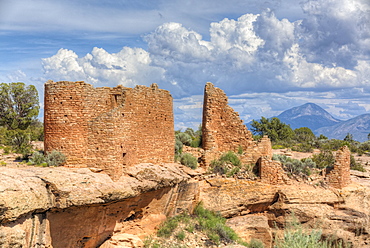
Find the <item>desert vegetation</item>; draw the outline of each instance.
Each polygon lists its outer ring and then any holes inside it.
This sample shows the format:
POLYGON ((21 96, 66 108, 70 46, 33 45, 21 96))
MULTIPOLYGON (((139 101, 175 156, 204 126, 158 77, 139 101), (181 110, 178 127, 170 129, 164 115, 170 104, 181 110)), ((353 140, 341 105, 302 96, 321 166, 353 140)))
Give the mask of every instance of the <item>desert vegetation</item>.
POLYGON ((145 243, 145 247, 150 247, 154 248, 159 247, 192 247, 196 245, 213 246, 218 246, 222 244, 240 244, 249 247, 263 247, 262 242, 254 240, 252 246, 239 238, 235 231, 226 225, 226 219, 219 215, 219 214, 204 208, 201 202, 199 203, 192 214, 184 213, 168 219, 160 226, 155 237, 148 237, 145 243), (260 246, 253 245, 258 243, 260 246))
MULTIPOLYGON (((281 161, 285 170, 292 174, 301 174, 299 173, 309 174, 312 168, 324 169, 333 166, 334 158, 332 152, 337 150, 341 147, 346 146, 350 149, 353 154, 358 154, 360 156, 368 156, 370 153, 370 141, 360 142, 353 140, 352 134, 348 134, 341 140, 333 139, 329 139, 323 135, 315 136, 313 132, 307 127, 303 127, 292 130, 289 125, 282 122, 276 117, 270 119, 262 117, 260 121, 253 120, 251 130, 254 136, 254 139, 259 140, 263 135, 267 135, 270 137, 273 149, 285 148, 299 152, 312 152, 316 149, 321 153, 312 155, 311 161, 300 160, 300 161, 280 156, 275 156, 274 159, 281 161)), ((351 169, 362 171, 365 171, 363 165, 354 159, 353 155, 351 157, 351 169)))
POLYGON ((202 137, 202 131, 201 126, 199 126, 197 131, 195 131, 191 128, 188 128, 183 132, 180 130, 175 131, 175 161, 179 161, 180 163, 193 169, 197 169, 197 162, 198 164, 197 158, 192 155, 193 154, 183 152, 183 147, 186 146, 197 148, 201 147, 202 137))
POLYGON ((0 142, 3 146, 4 152, 7 153, 13 152, 21 154, 25 160, 32 152, 32 148, 31 141, 43 140, 43 124, 36 119, 39 112, 39 100, 36 88, 32 85, 27 86, 23 83, 17 82, 19 83, 0 83, 0 142))
MULTIPOLYGON (((39 111, 39 99, 37 89, 32 85, 27 86, 23 83, 20 82, 16 83, 0 83, 0 148, 3 149, 3 154, 6 155, 12 153, 20 154, 16 159, 26 161, 29 165, 46 166, 58 166, 63 164, 67 158, 60 151, 53 151, 45 155, 42 151, 38 151, 34 149, 32 142, 37 141, 43 141, 44 133, 44 129, 43 124, 37 118, 39 111)), ((1 161, 2 166, 6 165, 6 162, 1 161)))
POLYGON ((276 235, 274 242, 274 248, 346 248, 353 247, 349 244, 340 239, 334 236, 328 237, 323 237, 321 228, 307 228, 303 227, 301 223, 297 219, 293 212, 291 216, 290 215, 291 220, 285 225, 283 234, 280 236, 276 235))
MULTIPOLYGON (((160 225, 155 236, 147 237, 144 243, 144 247, 149 248, 154 248, 165 247, 170 248, 201 247, 210 247, 225 245, 238 244, 250 248, 263 248, 264 246, 261 240, 256 239, 252 239, 248 242, 241 239, 235 232, 235 231, 226 225, 226 219, 221 216, 217 213, 204 208, 202 203, 200 202, 192 214, 187 213, 183 213, 168 219, 160 225)), ((283 232, 279 232, 279 228, 275 226, 275 236, 273 244, 273 248, 348 248, 352 246, 334 236, 328 237, 324 237, 320 228, 308 229, 302 226, 293 213, 289 218, 292 219, 282 228, 283 232)))

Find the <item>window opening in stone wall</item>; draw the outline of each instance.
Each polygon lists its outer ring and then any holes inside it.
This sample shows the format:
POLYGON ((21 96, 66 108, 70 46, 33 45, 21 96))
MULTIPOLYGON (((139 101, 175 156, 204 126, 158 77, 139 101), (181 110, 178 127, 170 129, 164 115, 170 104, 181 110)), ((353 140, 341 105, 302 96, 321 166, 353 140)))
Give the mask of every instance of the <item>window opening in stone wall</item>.
POLYGON ((60 102, 61 105, 63 102, 60 102))
POLYGON ((67 117, 67 115, 64 115, 64 117, 67 117))
POLYGON ((124 117, 124 113, 122 113, 123 118, 124 117))
POLYGON ((72 97, 69 98, 72 99, 72 97))
POLYGON ((126 156, 126 153, 124 153, 122 154, 123 158, 126 156))

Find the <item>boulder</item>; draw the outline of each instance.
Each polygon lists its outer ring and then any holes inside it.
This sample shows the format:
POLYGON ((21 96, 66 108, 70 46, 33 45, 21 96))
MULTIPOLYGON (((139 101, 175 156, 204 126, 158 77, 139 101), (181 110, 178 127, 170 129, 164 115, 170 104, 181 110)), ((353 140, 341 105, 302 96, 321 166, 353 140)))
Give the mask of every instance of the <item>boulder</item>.
POLYGON ((265 248, 269 248, 272 247, 272 243, 273 239, 271 229, 268 223, 268 219, 266 216, 258 215, 246 215, 244 216, 239 216, 231 218, 227 220, 226 224, 234 230, 244 241, 249 242, 254 239, 259 240, 263 243, 265 248))

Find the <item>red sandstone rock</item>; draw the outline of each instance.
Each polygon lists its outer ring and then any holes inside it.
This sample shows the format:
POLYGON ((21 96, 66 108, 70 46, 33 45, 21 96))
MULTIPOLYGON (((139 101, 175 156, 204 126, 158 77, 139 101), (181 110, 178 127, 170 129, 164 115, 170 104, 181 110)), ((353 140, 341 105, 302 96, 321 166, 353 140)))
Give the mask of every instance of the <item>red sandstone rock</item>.
POLYGON ((156 227, 165 217, 184 211, 191 212, 197 201, 196 184, 191 183, 187 184, 188 176, 172 164, 160 166, 151 164, 143 166, 139 164, 131 176, 121 177, 119 181, 115 182, 106 174, 93 173, 87 168, 74 169, 68 168, 37 168, 33 167, 21 169, 2 168, 0 175, 0 247, 51 247, 55 248, 76 247, 92 248, 101 244, 114 233, 118 233, 122 230, 132 230, 133 225, 141 231, 135 233, 140 239, 154 232, 156 227))
POLYGON ((244 216, 238 216, 227 220, 226 224, 234 230, 238 235, 242 239, 247 242, 250 242, 252 239, 259 240, 263 243, 265 248, 269 248, 272 247, 272 243, 273 239, 272 235, 271 228, 268 224, 268 219, 266 216, 256 215, 246 215, 244 216))

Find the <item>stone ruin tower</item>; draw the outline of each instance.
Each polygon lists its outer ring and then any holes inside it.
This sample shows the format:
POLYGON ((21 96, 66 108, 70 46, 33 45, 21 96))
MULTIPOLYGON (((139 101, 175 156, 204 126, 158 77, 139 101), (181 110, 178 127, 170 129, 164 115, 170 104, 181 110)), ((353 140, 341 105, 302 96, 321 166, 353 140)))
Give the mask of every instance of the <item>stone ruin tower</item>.
POLYGON ((224 91, 216 87, 211 83, 207 82, 205 87, 204 94, 203 112, 202 131, 202 144, 205 151, 204 161, 206 165, 223 153, 229 151, 237 152, 241 148, 243 151, 243 163, 256 163, 260 157, 264 156, 265 157, 272 158, 272 149, 270 140, 266 136, 259 142, 254 141, 251 133, 240 118, 238 113, 233 110, 228 104, 228 99, 224 91))
POLYGON ((233 110, 228 104, 228 99, 225 92, 208 82, 205 87, 203 109, 202 134, 202 143, 204 151, 202 161, 206 166, 210 165, 211 161, 218 158, 223 153, 229 151, 238 152, 239 148, 243 150, 241 157, 243 163, 248 164, 258 164, 262 181, 270 183, 282 183, 285 175, 280 163, 272 160, 272 149, 270 140, 267 136, 263 137, 259 142, 254 141, 251 133, 240 118, 238 113, 233 110))
POLYGON ((326 175, 328 183, 332 187, 341 189, 347 186, 351 183, 350 172, 350 159, 351 153, 348 147, 346 146, 342 146, 335 154, 335 159, 334 166, 330 172, 326 175))
POLYGON ((116 180, 122 175, 124 167, 140 163, 153 162, 151 163, 173 162, 174 154, 174 123, 172 101, 172 97, 168 91, 159 89, 155 83, 151 87, 139 86, 132 88, 120 86, 112 88, 107 87, 95 88, 91 85, 83 82, 70 82, 64 81, 58 82, 48 81, 45 85, 45 109, 44 114, 45 152, 56 150, 63 152, 67 157, 66 166, 75 167, 92 167, 101 169, 116 180))

